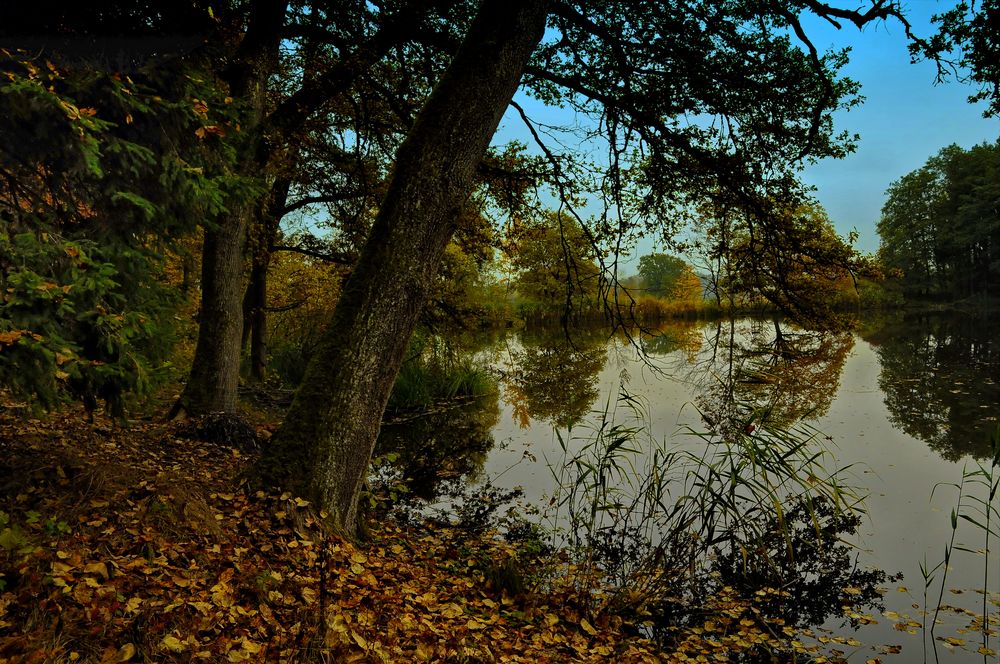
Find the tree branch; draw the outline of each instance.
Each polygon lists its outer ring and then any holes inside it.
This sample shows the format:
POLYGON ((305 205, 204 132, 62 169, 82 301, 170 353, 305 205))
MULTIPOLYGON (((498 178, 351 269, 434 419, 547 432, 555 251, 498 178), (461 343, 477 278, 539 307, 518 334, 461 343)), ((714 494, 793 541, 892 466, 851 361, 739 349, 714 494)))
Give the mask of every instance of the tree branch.
POLYGON ((296 253, 311 257, 316 258, 325 262, 342 265, 353 265, 356 261, 356 256, 345 253, 328 253, 297 246, 281 245, 274 245, 270 248, 272 252, 284 251, 289 252, 296 253))

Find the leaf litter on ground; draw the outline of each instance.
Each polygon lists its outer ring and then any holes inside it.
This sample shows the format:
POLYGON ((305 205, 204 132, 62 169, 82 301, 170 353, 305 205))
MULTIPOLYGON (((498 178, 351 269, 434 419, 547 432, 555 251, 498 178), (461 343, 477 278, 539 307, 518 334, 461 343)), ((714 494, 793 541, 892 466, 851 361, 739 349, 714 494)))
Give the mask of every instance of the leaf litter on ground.
MULTIPOLYGON (((662 661, 655 646, 614 616, 585 616, 575 608, 568 587, 512 597, 489 586, 480 567, 467 561, 468 540, 458 545, 448 530, 409 529, 389 522, 371 523, 369 541, 359 545, 325 533, 307 500, 285 493, 248 489, 243 480, 255 457, 235 448, 176 436, 173 426, 137 421, 122 429, 103 419, 95 427, 73 412, 45 420, 25 419, 0 410, 0 508, 20 535, 13 549, 0 548, 3 589, 0 593, 0 661, 53 662, 205 661, 210 662, 280 662, 325 661, 362 662, 445 661, 465 662, 662 661)), ((482 549, 475 559, 489 559, 491 547, 503 545, 487 537, 474 545, 482 549)))

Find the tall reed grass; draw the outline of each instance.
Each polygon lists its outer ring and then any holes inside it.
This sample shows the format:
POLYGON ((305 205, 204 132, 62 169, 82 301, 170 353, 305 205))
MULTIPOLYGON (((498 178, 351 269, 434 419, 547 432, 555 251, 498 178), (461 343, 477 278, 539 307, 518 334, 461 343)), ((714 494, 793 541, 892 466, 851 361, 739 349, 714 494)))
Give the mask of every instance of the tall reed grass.
POLYGON ((579 601, 592 610, 612 610, 657 620, 654 614, 669 605, 696 604, 704 595, 712 557, 742 561, 743 569, 784 568, 772 555, 796 557, 787 514, 792 505, 818 535, 829 519, 862 513, 860 492, 846 481, 849 468, 836 468, 817 431, 804 425, 788 431, 768 427, 751 409, 744 424, 725 437, 686 429, 678 440, 655 440, 648 432, 642 403, 623 389, 616 400, 609 400, 594 426, 558 436, 563 458, 548 461, 558 488, 549 520, 573 555, 579 601), (775 531, 788 545, 774 554, 775 531))

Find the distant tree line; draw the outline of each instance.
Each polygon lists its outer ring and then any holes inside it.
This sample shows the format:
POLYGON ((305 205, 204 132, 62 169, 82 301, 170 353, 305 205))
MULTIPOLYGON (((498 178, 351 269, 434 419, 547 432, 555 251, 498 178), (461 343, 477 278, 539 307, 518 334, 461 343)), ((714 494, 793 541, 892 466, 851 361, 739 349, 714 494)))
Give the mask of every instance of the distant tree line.
POLYGON ((881 243, 880 255, 883 265, 898 275, 904 295, 910 298, 951 299, 1000 295, 1000 142, 981 144, 965 150, 955 145, 948 146, 927 161, 925 165, 891 184, 878 226, 881 243))

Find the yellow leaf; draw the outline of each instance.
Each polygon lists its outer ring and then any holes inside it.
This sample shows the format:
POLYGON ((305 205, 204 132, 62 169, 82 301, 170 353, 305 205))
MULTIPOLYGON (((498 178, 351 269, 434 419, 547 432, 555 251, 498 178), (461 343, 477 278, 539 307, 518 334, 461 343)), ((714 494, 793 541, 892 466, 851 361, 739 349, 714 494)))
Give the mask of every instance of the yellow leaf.
POLYGON ((585 619, 581 619, 580 625, 585 632, 590 635, 593 636, 597 634, 597 630, 585 619))
POLYGON ((965 645, 965 640, 960 638, 952 637, 947 637, 942 640, 947 644, 960 647, 965 645))
POLYGON ((351 635, 352 638, 359 647, 366 650, 368 649, 368 644, 366 640, 359 634, 355 632, 352 632, 351 635))
POLYGON ((977 653, 987 656, 993 656, 997 653, 993 649, 983 646, 981 646, 977 651, 977 653))
POLYGON ((295 504, 299 507, 306 507, 310 505, 310 502, 301 498, 297 497, 295 499, 295 504))
POLYGON ((102 562, 98 562, 96 563, 90 563, 84 566, 84 572, 97 574, 105 579, 110 578, 106 564, 102 562))
POLYGON ((183 642, 171 635, 167 635, 162 639, 161 644, 166 649, 176 653, 184 652, 185 646, 183 642))
POLYGON ((454 603, 450 603, 444 607, 441 612, 442 616, 448 619, 456 618, 464 613, 462 607, 454 603))
POLYGON ((544 618, 545 624, 550 627, 553 627, 559 623, 559 617, 554 614, 546 614, 544 618))
POLYGON ((119 662, 124 662, 129 660, 136 655, 136 648, 134 644, 130 643, 125 643, 118 651, 117 656, 119 662))

